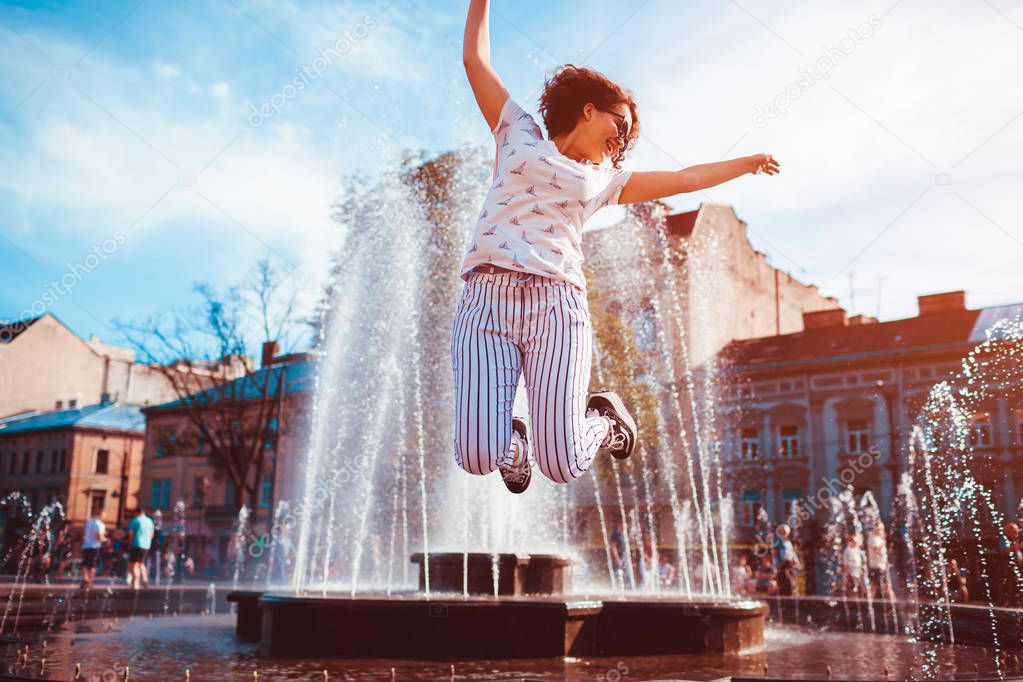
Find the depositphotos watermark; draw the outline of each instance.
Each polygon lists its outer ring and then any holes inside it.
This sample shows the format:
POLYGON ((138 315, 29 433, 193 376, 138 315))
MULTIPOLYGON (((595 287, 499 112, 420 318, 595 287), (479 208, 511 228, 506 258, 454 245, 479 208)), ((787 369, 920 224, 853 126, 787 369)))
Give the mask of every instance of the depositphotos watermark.
POLYGON ((25 328, 29 320, 39 317, 54 305, 63 296, 70 295, 79 282, 94 271, 127 241, 127 237, 119 230, 115 230, 112 236, 93 246, 92 251, 85 255, 80 262, 66 261, 65 272, 57 279, 51 280, 40 295, 21 311, 15 321, 0 320, 0 343, 8 342, 25 328))
POLYGON ((793 102, 809 91, 820 81, 829 79, 833 69, 846 59, 862 44, 876 33, 882 26, 881 20, 875 15, 870 15, 867 20, 855 28, 850 28, 847 33, 847 37, 843 38, 835 45, 821 48, 821 55, 814 61, 805 65, 799 69, 799 76, 765 104, 756 103, 751 121, 756 128, 766 127, 772 119, 785 115, 793 102))
POLYGON ((295 77, 267 100, 258 106, 250 103, 249 125, 255 128, 260 127, 267 119, 280 114, 288 103, 315 80, 323 77, 326 70, 345 55, 361 40, 367 37, 378 25, 376 20, 368 15, 353 27, 344 29, 341 36, 330 47, 317 46, 318 55, 309 63, 298 69, 295 77))
MULTIPOLYGON (((796 504, 797 511, 795 515, 802 522, 808 521, 818 509, 822 508, 831 498, 839 496, 844 489, 852 484, 858 476, 871 466, 877 463, 881 456, 880 450, 872 444, 867 450, 849 458, 847 466, 843 467, 836 477, 822 477, 822 485, 814 495, 802 498, 796 504)), ((770 547, 766 545, 759 545, 753 553, 759 556, 765 555, 770 551, 770 547)), ((771 533, 777 537, 777 527, 771 533)))

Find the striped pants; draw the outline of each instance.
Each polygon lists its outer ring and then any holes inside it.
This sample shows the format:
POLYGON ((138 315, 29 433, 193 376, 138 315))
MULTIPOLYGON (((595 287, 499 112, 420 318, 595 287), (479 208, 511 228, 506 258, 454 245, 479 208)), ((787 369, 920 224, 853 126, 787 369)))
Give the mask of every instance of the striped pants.
POLYGON ((544 475, 557 483, 566 483, 579 477, 587 470, 611 426, 607 417, 585 417, 591 365, 592 334, 586 293, 566 282, 531 274, 497 273, 470 273, 457 306, 451 341, 456 407, 454 447, 457 464, 470 474, 487 475, 509 458, 512 435, 512 410, 520 373, 524 375, 531 429, 531 447, 536 464, 544 475))

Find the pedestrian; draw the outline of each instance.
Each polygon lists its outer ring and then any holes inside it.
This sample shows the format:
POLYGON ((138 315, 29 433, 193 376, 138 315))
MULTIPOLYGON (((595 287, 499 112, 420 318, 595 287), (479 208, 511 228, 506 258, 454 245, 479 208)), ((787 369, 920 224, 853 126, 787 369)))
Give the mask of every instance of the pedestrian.
POLYGON ((139 507, 136 511, 133 519, 129 525, 130 538, 129 559, 129 574, 130 584, 136 589, 148 586, 148 574, 146 566, 146 559, 150 549, 155 529, 153 520, 145 514, 144 508, 139 507))
POLYGON ((670 588, 675 586, 676 568, 671 562, 667 554, 663 553, 659 553, 659 577, 661 586, 665 588, 670 588))
POLYGON ((92 515, 86 522, 84 526, 81 557, 82 575, 81 589, 88 589, 92 587, 96 574, 100 551, 107 540, 106 527, 101 519, 102 507, 92 515))
POLYGON ((948 594, 948 598, 950 602, 967 603, 969 600, 969 593, 965 571, 959 567, 957 559, 950 559, 947 564, 946 571, 946 577, 948 594))
POLYGON ((841 569, 842 583, 844 596, 848 598, 864 596, 864 559, 860 541, 862 536, 858 533, 852 533, 847 538, 841 557, 841 569))
POLYGON ((769 557, 765 556, 758 560, 754 569, 754 592, 770 595, 775 595, 778 591, 778 584, 773 566, 769 557))
POLYGON ((731 581, 733 590, 736 594, 745 596, 751 593, 755 587, 754 584, 753 573, 745 554, 740 554, 736 557, 736 561, 733 567, 731 581))
POLYGON ((611 390, 589 394, 592 335, 581 246, 583 227, 593 214, 606 206, 644 202, 709 188, 749 173, 778 173, 778 163, 767 153, 692 167, 683 171, 635 172, 621 170, 620 164, 639 134, 638 109, 631 93, 592 69, 564 64, 548 79, 539 101, 547 139, 532 116, 513 100, 490 62, 489 0, 471 0, 465 25, 463 60, 469 84, 496 143, 495 173, 459 272, 465 282, 458 302, 451 338, 455 404, 454 452, 458 465, 469 474, 485 475, 499 469, 508 491, 521 494, 529 485, 533 463, 555 483, 567 483, 583 476, 599 453, 628 459, 638 440, 637 426, 621 398, 611 390), (524 374, 530 419, 512 412, 519 377, 524 374))
POLYGON ((789 596, 793 594, 795 579, 794 572, 801 568, 802 564, 791 539, 791 527, 784 523, 777 526, 773 551, 774 562, 777 575, 778 591, 781 596, 789 596))
POLYGON ((612 561, 612 567, 615 578, 623 587, 628 576, 627 574, 631 574, 631 561, 626 548, 626 539, 624 525, 621 520, 616 520, 613 531, 610 538, 610 550, 612 561))
POLYGON ((639 567, 641 587, 646 590, 652 590, 656 589, 658 582, 658 567, 651 539, 649 535, 644 533, 642 544, 639 567))
POLYGON ((867 543, 867 560, 868 576, 870 593, 873 598, 890 600, 894 598, 890 578, 887 545, 884 527, 878 523, 871 531, 867 543))

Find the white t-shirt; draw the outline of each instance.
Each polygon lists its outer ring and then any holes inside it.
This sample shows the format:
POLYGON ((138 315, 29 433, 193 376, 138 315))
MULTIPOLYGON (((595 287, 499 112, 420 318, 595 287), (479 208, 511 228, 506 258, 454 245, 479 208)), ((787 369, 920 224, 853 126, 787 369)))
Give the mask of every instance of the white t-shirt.
POLYGON ((857 547, 846 546, 843 551, 842 560, 844 566, 848 574, 853 577, 858 577, 862 575, 863 562, 862 557, 862 551, 857 547))
POLYGON ((497 146, 494 179, 477 222, 460 274, 465 280, 473 267, 487 263, 506 268, 567 281, 583 289, 587 287, 583 273, 582 232, 584 224, 600 208, 617 203, 622 189, 631 175, 631 171, 618 170, 610 166, 576 162, 561 154, 552 140, 545 139, 535 120, 510 97, 503 106, 498 125, 492 130, 497 146))
POLYGON ((83 549, 97 549, 101 547, 101 538, 105 531, 105 525, 100 519, 92 518, 87 521, 84 528, 83 549))
POLYGON ((885 541, 880 535, 871 535, 867 542, 867 550, 868 568, 876 570, 883 570, 887 569, 887 555, 885 541))

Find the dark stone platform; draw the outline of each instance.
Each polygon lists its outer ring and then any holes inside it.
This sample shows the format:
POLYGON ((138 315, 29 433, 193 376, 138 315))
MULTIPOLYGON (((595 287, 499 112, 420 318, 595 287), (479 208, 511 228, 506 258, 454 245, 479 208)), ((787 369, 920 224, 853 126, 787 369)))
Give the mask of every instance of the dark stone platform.
MULTIPOLYGON (((534 594, 563 594, 571 592, 571 559, 564 556, 548 554, 524 554, 502 553, 497 555, 498 582, 496 594, 502 596, 534 594)), ((494 555, 490 553, 471 552, 467 553, 442 552, 429 554, 430 586, 432 591, 463 593, 464 585, 469 595, 494 595, 494 555)), ((419 565, 419 590, 425 593, 426 587, 423 552, 411 555, 411 561, 419 565)))
POLYGON ((227 594, 227 601, 236 605, 237 609, 236 635, 238 639, 244 641, 259 642, 262 635, 262 618, 258 602, 264 591, 246 590, 236 590, 227 594))
POLYGON ((948 605, 884 600, 847 599, 819 596, 763 597, 770 610, 768 618, 773 623, 821 627, 834 630, 886 634, 906 634, 908 629, 920 637, 931 641, 993 647, 997 646, 1009 650, 1023 650, 1023 609, 1006 607, 990 607, 986 605, 953 603, 948 605))
POLYGON ((685 653, 749 651, 761 647, 767 606, 758 602, 710 603, 661 598, 511 597, 465 597, 459 595, 347 596, 299 596, 271 593, 260 596, 262 654, 271 657, 333 657, 433 659, 543 658, 569 656, 662 655, 685 653))
MULTIPOLYGON (((164 586, 152 586, 137 590, 121 583, 98 582, 89 590, 80 589, 76 583, 60 582, 45 584, 0 584, 0 612, 10 600, 11 607, 0 638, 8 637, 15 633, 34 633, 52 631, 69 622, 103 618, 121 618, 150 615, 184 615, 205 613, 211 606, 206 585, 193 583, 164 586)), ((229 588, 222 587, 217 592, 214 607, 220 613, 230 608, 225 597, 229 588)))

